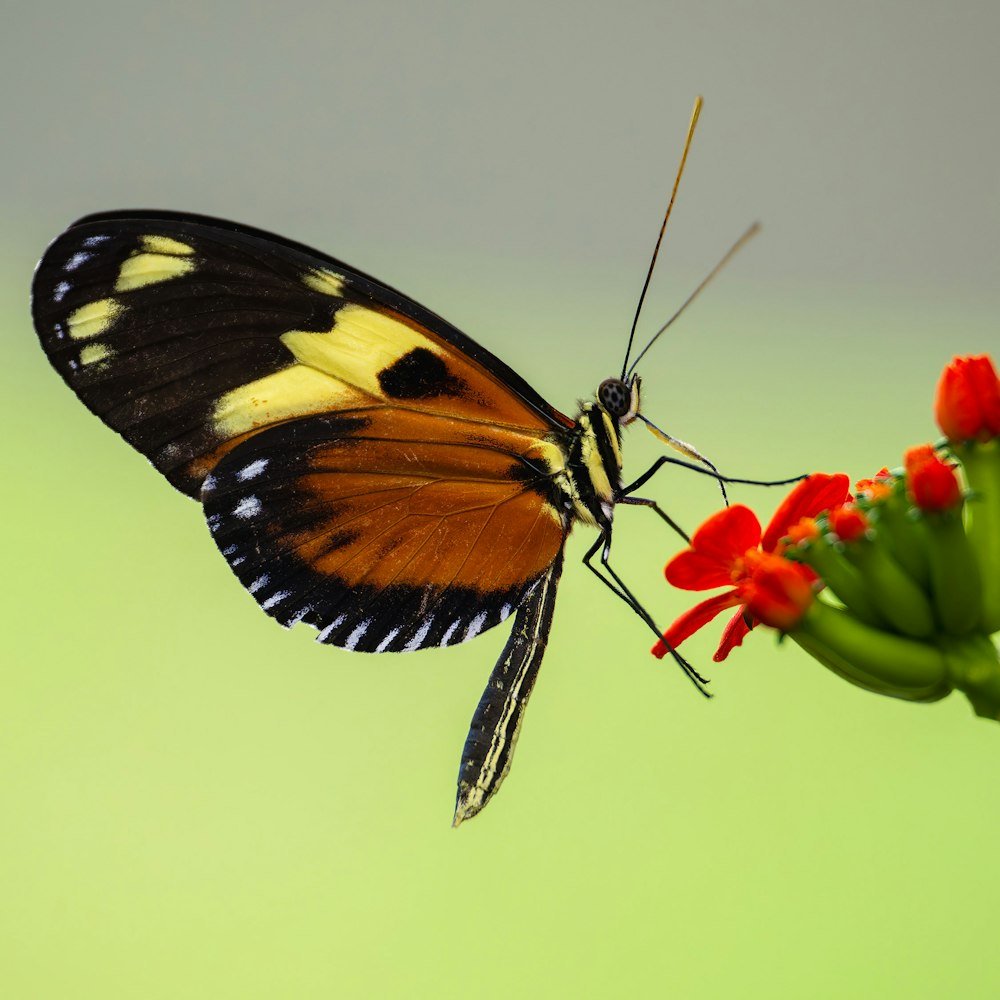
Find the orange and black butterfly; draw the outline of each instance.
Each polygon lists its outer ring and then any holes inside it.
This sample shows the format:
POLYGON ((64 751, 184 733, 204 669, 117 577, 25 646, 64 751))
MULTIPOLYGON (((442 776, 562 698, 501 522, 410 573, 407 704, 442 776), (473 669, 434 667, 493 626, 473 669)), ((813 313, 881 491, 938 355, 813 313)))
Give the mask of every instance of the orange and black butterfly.
POLYGON ((588 560, 602 547, 609 585, 655 627, 607 563, 615 504, 638 501, 622 484, 621 434, 639 411, 639 378, 626 372, 605 381, 573 419, 556 410, 503 362, 435 314, 377 280, 315 250, 258 230, 200 216, 148 211, 122 211, 84 217, 55 240, 39 264, 33 286, 33 318, 48 359, 88 408, 138 450, 181 492, 201 502, 214 541, 236 575, 266 613, 287 627, 302 621, 318 631, 317 641, 364 653, 403 652, 462 643, 514 616, 513 629, 474 716, 461 761, 455 822, 482 809, 507 773, 525 706, 545 650, 567 536, 577 521, 599 531, 588 560))

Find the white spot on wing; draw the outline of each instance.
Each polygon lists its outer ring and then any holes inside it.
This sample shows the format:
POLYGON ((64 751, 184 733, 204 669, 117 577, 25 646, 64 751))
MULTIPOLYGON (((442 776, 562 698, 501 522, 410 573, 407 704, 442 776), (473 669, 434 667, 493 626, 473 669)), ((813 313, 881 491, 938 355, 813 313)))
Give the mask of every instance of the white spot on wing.
POLYGON ((310 605, 306 605, 298 610, 284 623, 286 627, 290 627, 295 624, 301 621, 304 617, 310 613, 312 609, 310 605))
POLYGON ((53 329, 57 339, 64 339, 66 335, 65 330, 63 326, 60 322, 53 323, 53 329))
POLYGON ((269 580, 269 574, 263 574, 251 582, 248 588, 249 592, 253 594, 268 584, 269 580))
POLYGON ((78 366, 78 362, 73 359, 69 359, 68 363, 68 367, 72 370, 77 370, 78 366))
POLYGON ((467 627, 464 638, 467 640, 475 637, 481 632, 487 618, 487 613, 484 610, 474 617, 467 627))
POLYGON ((260 475, 266 468, 269 463, 269 459, 261 458, 251 462, 240 470, 237 474, 237 478, 242 481, 246 481, 260 475))
POLYGON ((238 550, 239 546, 237 544, 233 544, 222 550, 222 554, 227 557, 235 554, 238 550))
POLYGON ((403 647, 403 651, 413 651, 420 648, 430 629, 434 620, 434 616, 430 616, 424 620, 417 632, 414 635, 403 647))
POLYGON ((249 519, 260 513, 261 509, 261 505, 259 499, 255 496, 251 495, 241 499, 234 509, 232 514, 243 519, 249 519))
POLYGON ((457 630, 461 623, 461 619, 456 619, 448 628, 444 634, 440 643, 441 648, 448 645, 452 635, 457 630))
POLYGON ((332 632, 338 628, 342 624, 346 617, 346 614, 341 614, 322 630, 318 635, 316 641, 319 642, 325 642, 332 632))
POLYGON ((348 650, 354 650, 368 629, 371 623, 371 619, 367 619, 361 623, 352 631, 343 647, 348 650))
POLYGON ((203 481, 202 486, 202 492, 208 492, 214 490, 217 484, 217 481, 214 475, 208 474, 203 481))
POLYGON ((52 298, 54 302, 58 303, 61 302, 70 289, 71 287, 70 283, 65 281, 60 281, 55 287, 52 298))
POLYGON ((105 235, 95 235, 85 239, 83 242, 83 246, 88 247, 94 247, 109 240, 112 237, 105 235))
POLYGON ((390 631, 375 649, 376 653, 384 652, 398 634, 400 630, 398 627, 390 631))
POLYGON ((261 603, 261 608, 266 611, 275 606, 284 600, 291 596, 291 591, 279 591, 274 594, 261 603))
POLYGON ((501 609, 500 614, 500 620, 503 621, 507 619, 512 612, 513 609, 510 603, 505 603, 501 609))
POLYGON ((66 263, 64 267, 65 271, 71 271, 77 269, 85 262, 93 257, 93 254, 84 252, 78 252, 73 255, 66 263))

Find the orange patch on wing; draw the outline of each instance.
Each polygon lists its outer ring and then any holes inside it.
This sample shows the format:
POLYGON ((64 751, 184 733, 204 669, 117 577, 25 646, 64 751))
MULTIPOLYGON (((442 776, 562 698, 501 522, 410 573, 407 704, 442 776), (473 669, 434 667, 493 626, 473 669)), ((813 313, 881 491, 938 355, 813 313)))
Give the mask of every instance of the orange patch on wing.
POLYGON ((380 482, 378 491, 337 503, 337 515, 326 522, 320 534, 298 547, 296 553, 320 573, 337 577, 350 587, 363 583, 382 588, 393 584, 459 586, 485 592, 513 587, 543 573, 564 541, 561 527, 541 509, 546 501, 514 484, 481 482, 473 484, 440 481, 387 490, 380 482))

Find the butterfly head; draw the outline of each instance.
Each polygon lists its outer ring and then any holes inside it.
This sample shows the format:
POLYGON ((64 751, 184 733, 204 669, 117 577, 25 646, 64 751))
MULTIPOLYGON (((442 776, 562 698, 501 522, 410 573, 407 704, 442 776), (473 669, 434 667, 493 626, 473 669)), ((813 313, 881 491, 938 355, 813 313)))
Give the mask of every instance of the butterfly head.
POLYGON ((601 383, 596 394, 598 404, 621 425, 629 424, 638 417, 640 406, 640 378, 633 374, 627 381, 619 378, 608 378, 601 383))

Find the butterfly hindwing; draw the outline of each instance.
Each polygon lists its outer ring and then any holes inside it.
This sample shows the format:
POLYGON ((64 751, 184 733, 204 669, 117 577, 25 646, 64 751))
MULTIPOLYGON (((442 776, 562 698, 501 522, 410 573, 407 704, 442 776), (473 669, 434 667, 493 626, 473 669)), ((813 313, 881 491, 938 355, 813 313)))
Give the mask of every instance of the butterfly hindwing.
POLYGON ((509 435, 503 430, 407 411, 373 407, 300 419, 261 432, 226 455, 203 485, 203 498, 209 526, 221 553, 264 610, 286 626, 302 620, 320 630, 319 640, 362 651, 403 651, 462 642, 506 619, 545 572, 562 547, 566 528, 552 502, 548 478, 537 465, 501 449, 509 435))

